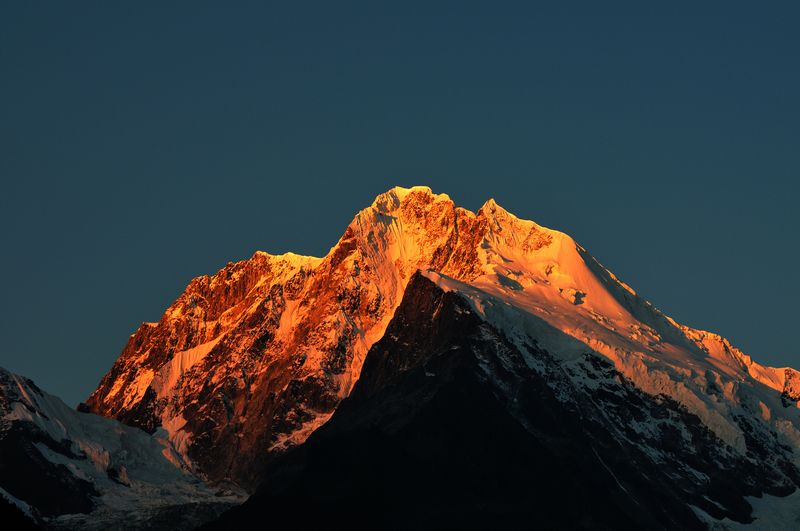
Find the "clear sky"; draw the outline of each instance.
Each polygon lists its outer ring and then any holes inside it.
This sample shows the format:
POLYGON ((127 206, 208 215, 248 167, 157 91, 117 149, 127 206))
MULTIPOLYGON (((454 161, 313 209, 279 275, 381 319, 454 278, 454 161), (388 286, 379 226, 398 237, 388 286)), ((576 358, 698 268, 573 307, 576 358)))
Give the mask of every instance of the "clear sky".
POLYGON ((392 185, 426 184, 474 210, 490 196, 515 214, 569 233, 621 278, 680 322, 719 332, 764 364, 800 366, 797 337, 800 123, 800 3, 711 2, 553 3, 559 6, 460 2, 415 3, 281 2, 170 3, 170 7, 118 2, 5 2, 0 9, 0 279, 0 365, 30 377, 72 405, 89 395, 141 321, 156 321, 189 280, 259 250, 323 255, 333 245, 355 213, 392 185))

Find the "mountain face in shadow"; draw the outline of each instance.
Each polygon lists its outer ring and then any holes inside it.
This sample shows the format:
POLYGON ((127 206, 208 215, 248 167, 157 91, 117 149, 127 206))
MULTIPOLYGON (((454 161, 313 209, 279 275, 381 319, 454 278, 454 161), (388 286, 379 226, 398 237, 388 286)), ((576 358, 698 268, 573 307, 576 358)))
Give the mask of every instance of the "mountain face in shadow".
POLYGON ((265 519, 310 527, 393 529, 476 529, 499 528, 592 529, 706 529, 706 523, 691 509, 692 505, 718 517, 749 523, 751 509, 744 497, 764 491, 787 495, 798 481, 797 470, 787 462, 786 473, 758 469, 737 456, 695 417, 671 399, 646 395, 619 376, 612 365, 590 356, 578 364, 587 378, 600 383, 599 392, 588 394, 560 370, 552 356, 532 343, 524 355, 503 333, 478 316, 466 299, 456 292, 444 290, 419 273, 412 278, 399 307, 383 338, 371 348, 356 386, 329 421, 300 446, 269 465, 260 488, 243 506, 233 509, 205 529, 237 529, 265 519), (620 437, 621 419, 651 424, 661 430, 648 441, 620 437), (536 357, 542 369, 532 369, 525 357, 536 357), (672 463, 662 463, 653 458, 658 454, 671 456, 672 463), (691 438, 688 444, 674 440, 680 431, 691 438), (697 482, 696 472, 709 476, 709 482, 697 482))
POLYGON ((57 398, 45 392, 30 380, 0 368, 0 507, 3 529, 24 529, 29 528, 98 530, 109 529, 162 529, 187 530, 216 517, 227 508, 242 501, 241 493, 213 488, 188 471, 163 432, 152 436, 137 428, 126 426, 114 420, 74 410, 57 398))

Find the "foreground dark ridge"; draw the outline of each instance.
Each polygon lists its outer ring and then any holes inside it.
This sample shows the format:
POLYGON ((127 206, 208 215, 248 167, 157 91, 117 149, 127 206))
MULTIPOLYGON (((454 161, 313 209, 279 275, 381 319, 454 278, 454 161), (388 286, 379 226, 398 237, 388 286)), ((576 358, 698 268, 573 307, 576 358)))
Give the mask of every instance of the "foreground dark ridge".
POLYGON ((671 398, 645 394, 598 355, 589 353, 565 365, 534 342, 519 347, 474 311, 469 301, 455 291, 446 292, 420 273, 414 276, 385 335, 370 349, 358 384, 329 421, 304 443, 268 466, 261 488, 244 504, 203 529, 234 529, 268 518, 274 524, 300 521, 301 528, 432 529, 552 528, 565 529, 705 529, 708 516, 743 523, 753 521, 746 497, 766 493, 779 496, 791 493, 800 478, 788 452, 769 439, 750 438, 750 452, 763 456, 773 465, 763 468, 722 442, 700 420, 671 398))

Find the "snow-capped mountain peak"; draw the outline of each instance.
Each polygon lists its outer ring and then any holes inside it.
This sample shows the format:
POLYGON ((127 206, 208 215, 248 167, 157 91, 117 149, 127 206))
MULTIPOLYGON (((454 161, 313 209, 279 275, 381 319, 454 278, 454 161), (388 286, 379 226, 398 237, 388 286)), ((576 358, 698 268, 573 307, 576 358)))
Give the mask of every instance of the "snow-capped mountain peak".
MULTIPOLYGON (((452 291, 469 300, 476 314, 507 336, 524 353, 531 344, 549 353, 568 372, 588 355, 607 361, 620 376, 651 396, 667 396, 696 417, 729 447, 743 453, 755 436, 783 457, 781 446, 800 447, 800 420, 796 403, 800 386, 795 370, 761 367, 720 337, 683 326, 663 314, 605 268, 568 235, 515 216, 490 199, 476 213, 456 206, 450 197, 425 187, 394 188, 377 196, 370 206, 358 212, 329 253, 321 258, 256 253, 252 258, 227 266, 214 275, 196 278, 156 324, 144 324, 133 337, 88 402, 89 409, 153 431, 162 426, 188 462, 212 479, 230 478, 250 487, 258 481, 258 472, 277 454, 302 442, 329 418, 358 381, 367 353, 383 338, 413 276, 420 271, 442 289, 452 291)), ((576 376, 574 386, 588 386, 587 381, 576 376)), ((527 361, 533 369, 539 362, 532 357, 527 361)))

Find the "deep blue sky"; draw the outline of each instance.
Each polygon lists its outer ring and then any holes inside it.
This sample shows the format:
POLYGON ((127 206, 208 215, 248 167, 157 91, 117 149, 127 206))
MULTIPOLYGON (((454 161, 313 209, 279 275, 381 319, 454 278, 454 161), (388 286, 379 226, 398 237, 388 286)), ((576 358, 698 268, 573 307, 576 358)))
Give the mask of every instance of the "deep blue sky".
POLYGON ((120 3, 6 2, 0 10, 0 219, 1 232, 0 365, 29 376, 73 405, 90 393, 141 321, 154 321, 191 279, 260 250, 324 255, 359 208, 393 185, 426 184, 474 210, 490 196, 516 214, 570 233, 621 278, 681 322, 720 332, 763 363, 800 366, 797 332, 798 200, 800 169, 800 11, 789 3, 756 10, 757 3, 647 3, 650 7, 564 4, 558 11, 522 4, 424 3, 386 9, 365 4, 286 2, 281 5, 242 4, 232 9, 193 2, 166 8, 120 3))

